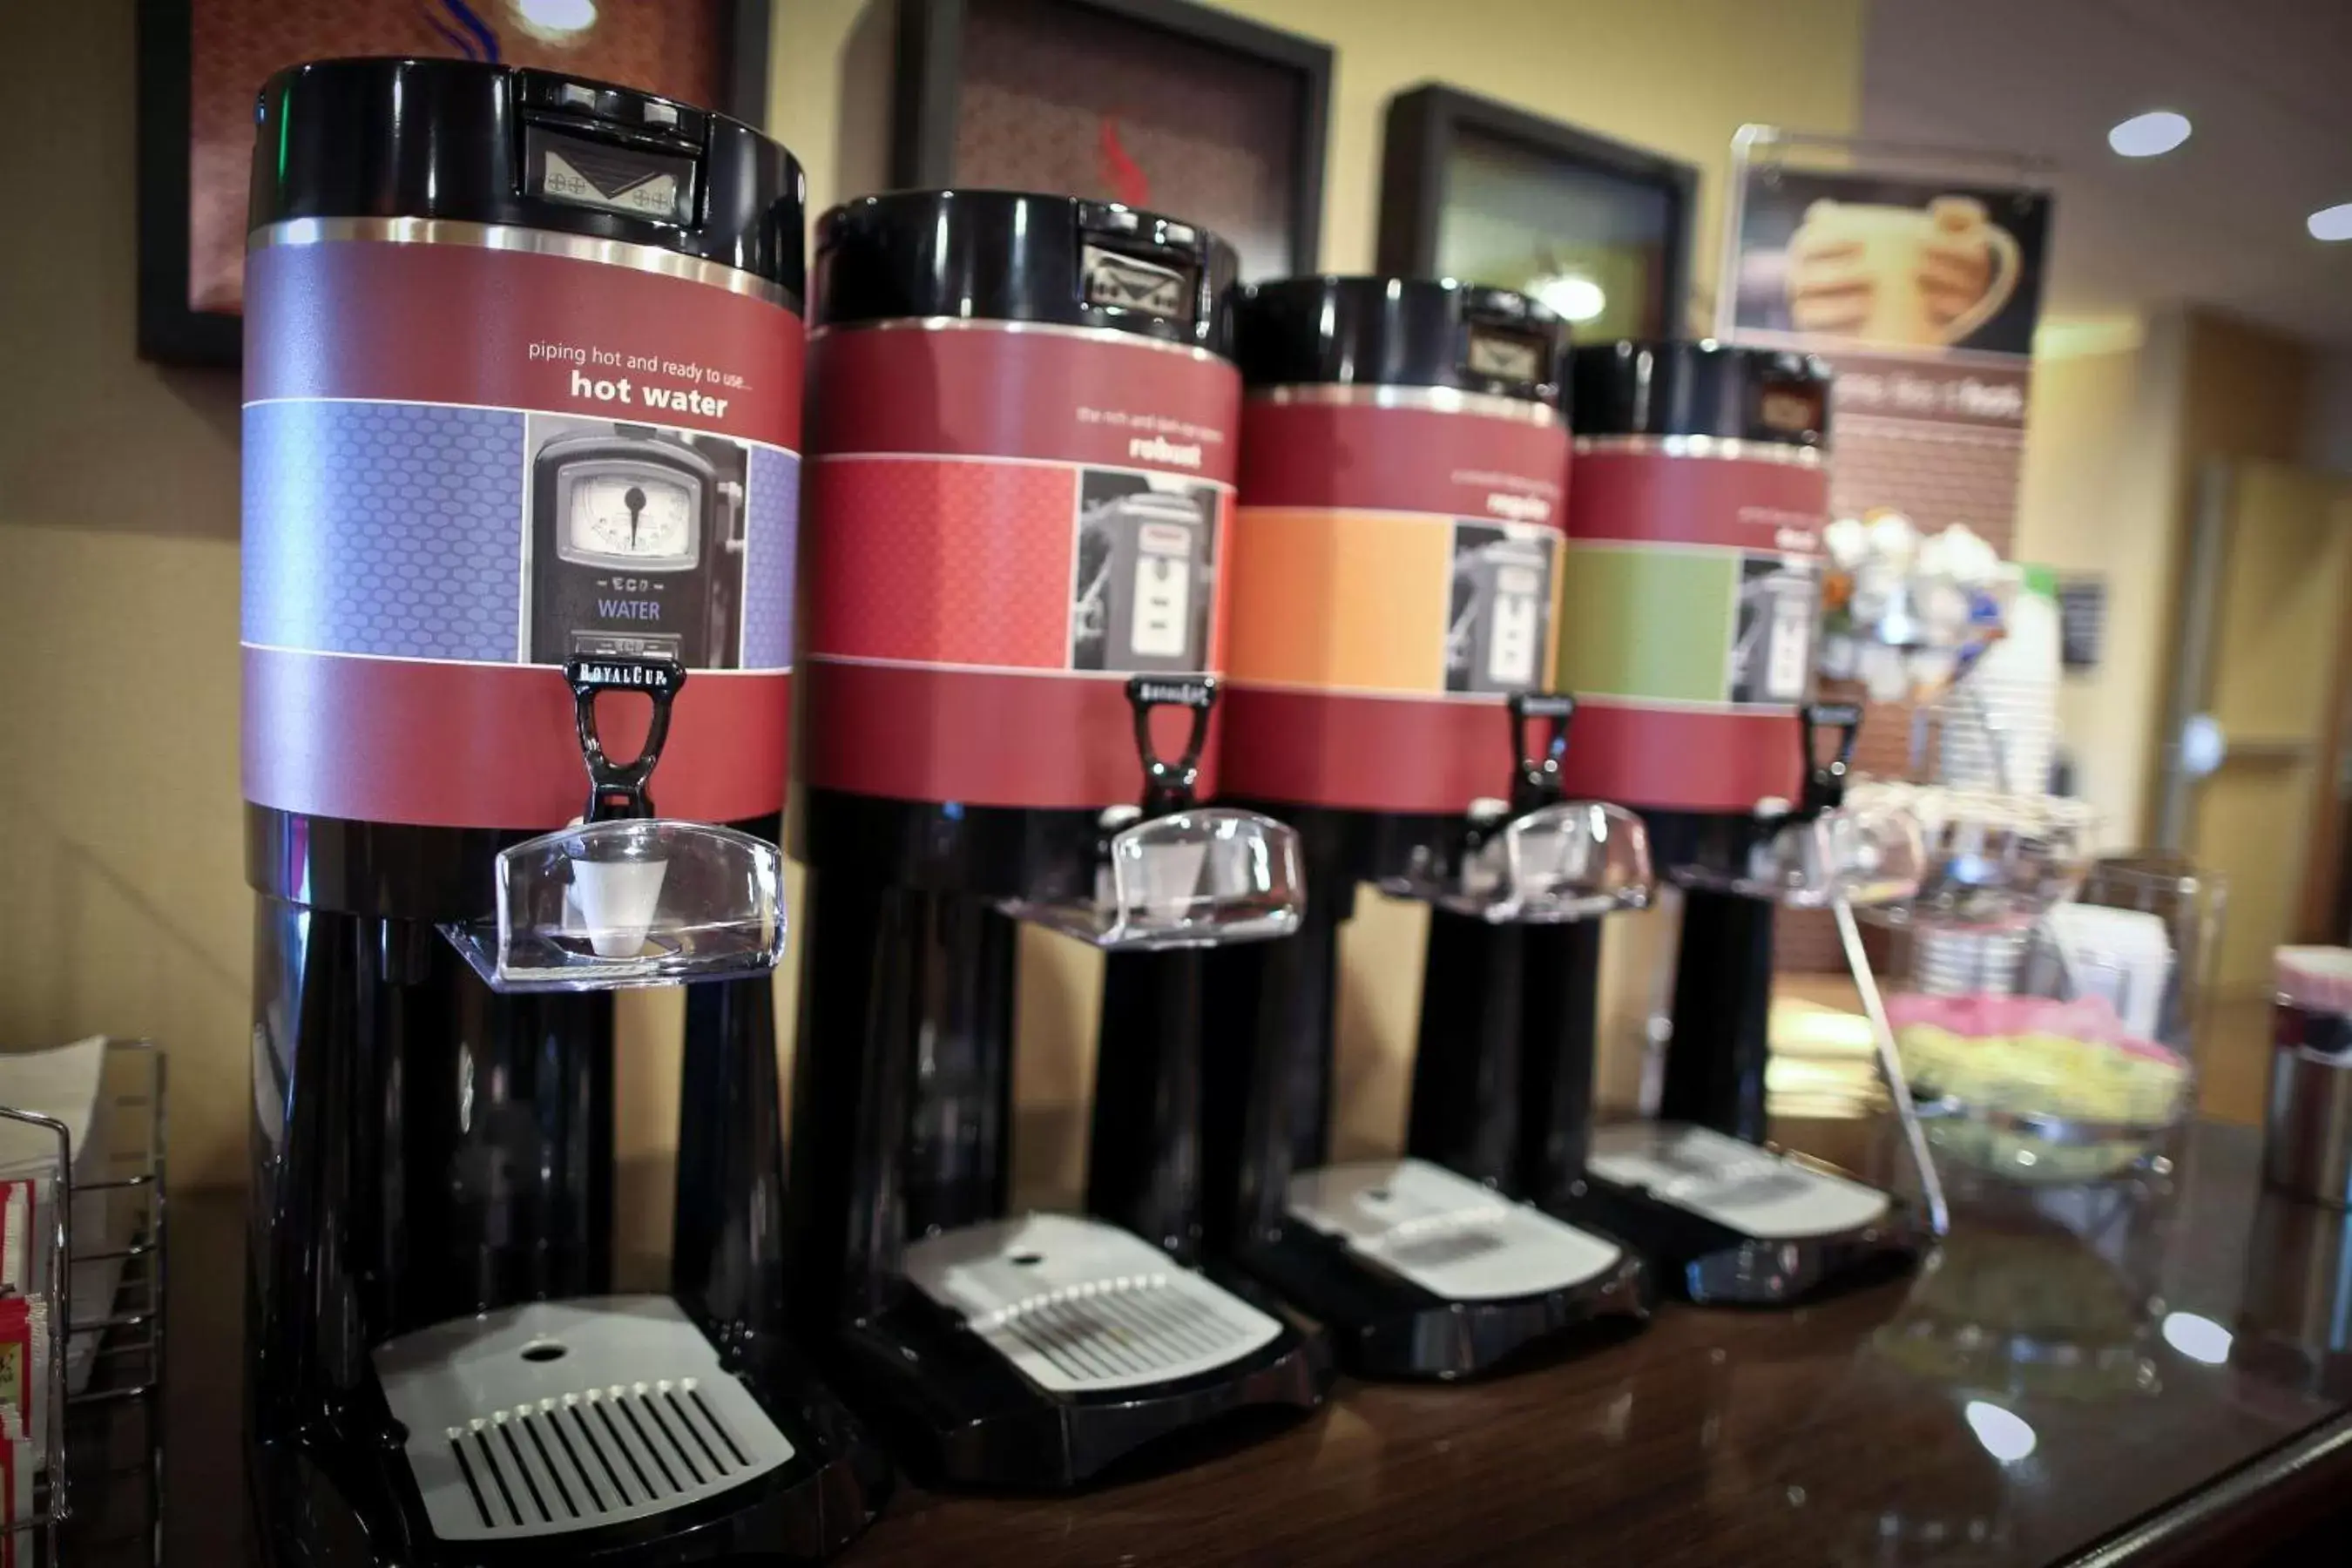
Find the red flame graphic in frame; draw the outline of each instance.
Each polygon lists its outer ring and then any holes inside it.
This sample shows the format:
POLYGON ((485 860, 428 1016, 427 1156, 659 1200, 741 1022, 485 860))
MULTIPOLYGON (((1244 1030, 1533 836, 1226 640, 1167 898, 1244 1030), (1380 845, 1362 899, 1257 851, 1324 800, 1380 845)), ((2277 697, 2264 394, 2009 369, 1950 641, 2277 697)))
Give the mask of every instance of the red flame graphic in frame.
POLYGON ((1128 205, 1140 207, 1149 205, 1150 185, 1148 176, 1121 143, 1117 118, 1107 114, 1100 120, 1099 135, 1102 174, 1116 200, 1128 205))

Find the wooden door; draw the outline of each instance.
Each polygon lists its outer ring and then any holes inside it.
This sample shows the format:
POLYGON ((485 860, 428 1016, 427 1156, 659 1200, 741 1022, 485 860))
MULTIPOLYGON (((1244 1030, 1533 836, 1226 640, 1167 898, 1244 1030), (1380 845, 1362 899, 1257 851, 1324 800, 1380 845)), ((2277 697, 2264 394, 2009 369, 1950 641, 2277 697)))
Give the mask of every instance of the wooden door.
POLYGON ((2191 583, 2190 663, 2202 665, 2200 710, 2218 726, 2223 744, 2220 763, 2200 779, 2180 783, 2185 806, 2183 847, 2200 864, 2227 878, 2228 906, 2214 980, 2221 999, 2250 999, 2268 993, 2274 948, 2312 937, 2310 910, 2333 908, 2336 868, 2347 639, 2352 618, 2352 487, 2340 479, 2281 465, 2245 462, 2211 477, 2191 583))

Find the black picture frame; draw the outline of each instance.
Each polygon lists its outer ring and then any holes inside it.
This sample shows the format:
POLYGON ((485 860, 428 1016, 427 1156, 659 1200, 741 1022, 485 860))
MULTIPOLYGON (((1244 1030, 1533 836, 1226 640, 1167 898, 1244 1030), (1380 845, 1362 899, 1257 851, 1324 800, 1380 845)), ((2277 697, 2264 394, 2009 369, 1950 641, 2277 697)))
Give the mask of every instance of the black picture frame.
MULTIPOLYGON (((1299 78, 1296 170, 1288 215, 1289 275, 1309 274, 1317 270, 1334 51, 1328 45, 1188 0, 1055 0, 1055 4, 1094 13, 1276 67, 1299 78)), ((967 0, 899 0, 888 177, 894 189, 929 189, 953 185, 967 0)))
POLYGON ((1666 195, 1669 216, 1658 325, 1661 336, 1683 336, 1688 309, 1698 171, 1688 163, 1435 82, 1400 92, 1391 100, 1385 120, 1375 265, 1382 272, 1423 278, 1437 272, 1440 222, 1448 200, 1447 175, 1456 143, 1464 133, 1512 145, 1564 166, 1598 173, 1666 195))
MULTIPOLYGON (((193 0, 138 0, 135 53, 138 101, 136 133, 136 342, 142 359, 181 366, 235 368, 241 362, 242 316, 229 311, 197 311, 189 306, 190 148, 193 0)), ((765 124, 772 0, 730 0, 727 100, 719 109, 755 126, 765 124)))

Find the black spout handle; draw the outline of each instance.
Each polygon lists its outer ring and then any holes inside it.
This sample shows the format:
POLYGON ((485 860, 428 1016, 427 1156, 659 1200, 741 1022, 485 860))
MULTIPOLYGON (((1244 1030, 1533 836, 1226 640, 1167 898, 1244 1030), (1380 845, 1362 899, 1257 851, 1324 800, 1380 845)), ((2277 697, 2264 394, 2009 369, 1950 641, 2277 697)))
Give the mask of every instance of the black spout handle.
POLYGON ((573 694, 575 730, 592 787, 583 820, 590 822, 650 817, 656 814, 647 786, 666 741, 674 700, 687 679, 685 669, 674 660, 625 656, 574 657, 564 665, 564 677, 573 694), (635 760, 617 763, 606 753, 598 732, 595 700, 603 692, 644 691, 652 701, 652 715, 644 744, 635 760))
POLYGON ((1211 712, 1218 694, 1218 680, 1213 676, 1139 676, 1129 679, 1126 690, 1133 710, 1134 733, 1145 779, 1141 806, 1146 817, 1161 816, 1192 805, 1201 757, 1208 734, 1211 712), (1181 755, 1171 761, 1159 756, 1150 728, 1153 710, 1165 706, 1191 709, 1193 717, 1181 755))
POLYGON ((1807 820, 1842 805, 1863 713, 1858 703, 1822 704, 1807 704, 1799 708, 1800 743, 1806 773, 1803 797, 1795 817, 1807 820), (1834 749, 1824 758, 1820 740, 1824 731, 1835 732, 1834 749))
POLYGON ((1576 710, 1576 700, 1567 693, 1511 693, 1507 703, 1514 763, 1512 810, 1516 817, 1557 803, 1563 795, 1562 765, 1568 747, 1570 729, 1576 710))

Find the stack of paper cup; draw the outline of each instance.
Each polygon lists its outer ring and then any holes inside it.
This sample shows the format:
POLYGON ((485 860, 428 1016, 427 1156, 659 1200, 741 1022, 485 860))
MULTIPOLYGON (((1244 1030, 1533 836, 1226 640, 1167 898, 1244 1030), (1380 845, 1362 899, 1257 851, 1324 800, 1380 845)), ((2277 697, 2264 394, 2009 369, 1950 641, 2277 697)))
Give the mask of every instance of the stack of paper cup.
MULTIPOLYGON (((2007 635, 1989 649, 1955 691, 1945 698, 1936 780, 1946 785, 2017 795, 2046 795, 2056 752, 2057 702, 2063 671, 2059 614, 2054 600, 2054 582, 2046 569, 2030 568, 2010 610, 2007 635)), ((1932 994, 2013 991, 2026 944, 2022 934, 1926 931, 1916 945, 1914 984, 1932 994)))

